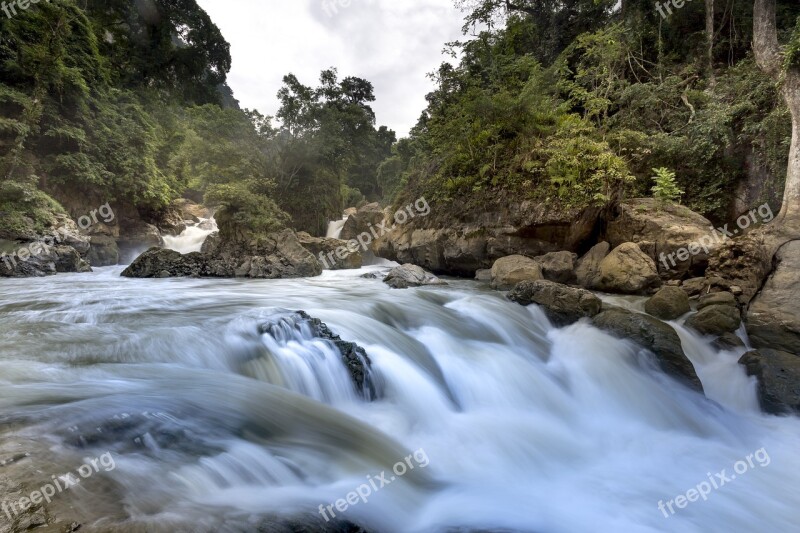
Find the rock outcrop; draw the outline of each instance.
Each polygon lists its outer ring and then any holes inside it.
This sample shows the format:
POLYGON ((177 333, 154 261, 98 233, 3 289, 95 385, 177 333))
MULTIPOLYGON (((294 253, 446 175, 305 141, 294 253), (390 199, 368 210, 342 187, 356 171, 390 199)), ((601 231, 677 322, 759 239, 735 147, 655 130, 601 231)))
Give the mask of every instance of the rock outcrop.
POLYGON ((468 198, 456 200, 447 206, 432 204, 431 214, 398 226, 378 240, 372 248, 376 255, 399 262, 417 264, 433 272, 469 277, 473 277, 477 270, 490 268, 500 258, 519 254, 532 258, 552 252, 578 252, 591 242, 596 233, 598 219, 602 212, 602 208, 574 209, 555 209, 551 203, 526 201, 498 195, 498 198, 486 198, 478 202, 468 198))
POLYGON ((417 265, 407 264, 393 268, 382 281, 394 289, 402 289, 430 285, 445 285, 446 283, 417 265))
POLYGON ((384 211, 380 204, 376 203, 371 203, 357 209, 355 213, 350 214, 344 224, 339 238, 346 241, 357 238, 363 233, 371 234, 371 227, 375 227, 384 220, 384 211))
POLYGON ((524 281, 532 281, 544 279, 541 264, 536 260, 520 255, 514 255, 497 259, 491 269, 491 285, 494 289, 501 290, 511 290, 518 284, 524 281))
POLYGON ((748 375, 758 378, 758 393, 762 411, 773 414, 793 414, 800 415, 800 356, 778 350, 762 349, 761 350, 748 352, 740 359, 739 364, 745 365, 748 375))
POLYGON ((662 288, 652 297, 646 302, 645 307, 647 313, 663 320, 674 320, 682 316, 691 310, 689 298, 686 292, 678 287, 668 286, 662 288))
POLYGON ((361 252, 358 250, 351 252, 348 248, 348 242, 338 239, 314 237, 305 232, 297 232, 298 242, 320 261, 324 269, 329 270, 335 270, 358 269, 363 266, 363 258, 361 252))
POLYGON ((542 306, 551 322, 557 326, 563 326, 571 324, 585 317, 593 317, 600 313, 602 308, 602 301, 592 293, 586 290, 570 287, 546 280, 524 281, 520 283, 509 293, 508 298, 524 306, 535 304, 542 306))
POLYGON ((613 248, 629 242, 635 243, 656 263, 659 273, 663 279, 679 279, 702 275, 708 265, 709 256, 721 246, 721 237, 708 219, 684 206, 678 205, 660 206, 653 198, 638 198, 621 202, 607 224, 606 237, 613 248), (681 259, 677 254, 681 249, 687 252, 681 252, 681 259), (669 259, 670 254, 674 254, 673 259, 669 259))
POLYGON ((623 243, 614 249, 600 262, 597 275, 590 283, 590 288, 613 293, 632 294, 648 294, 661 286, 661 280, 659 276, 653 259, 643 252, 636 243, 623 243))
POLYGON ((307 250, 300 243, 294 231, 288 229, 246 242, 242 241, 223 241, 218 234, 211 235, 204 244, 201 252, 184 255, 174 251, 155 248, 149 250, 139 257, 123 272, 122 276, 139 278, 196 276, 207 277, 237 277, 267 279, 284 278, 309 277, 320 275, 322 271, 321 263, 307 250))
POLYGON ((783 246, 776 255, 776 267, 758 295, 751 303, 746 318, 746 327, 754 347, 759 348, 769 348, 800 355, 800 241, 791 241, 783 246))
POLYGON ((617 308, 611 308, 602 312, 593 318, 593 324, 597 327, 607 331, 620 338, 630 340, 643 347, 655 355, 661 369, 666 373, 676 378, 694 390, 703 391, 702 383, 697 375, 693 365, 683 351, 679 336, 671 326, 653 317, 617 308))

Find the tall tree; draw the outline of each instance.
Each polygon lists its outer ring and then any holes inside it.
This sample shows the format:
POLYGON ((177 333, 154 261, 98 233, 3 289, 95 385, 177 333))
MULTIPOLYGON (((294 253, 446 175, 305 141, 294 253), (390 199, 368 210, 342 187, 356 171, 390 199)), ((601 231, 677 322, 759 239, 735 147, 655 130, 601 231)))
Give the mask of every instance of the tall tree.
MULTIPOLYGON (((753 37, 754 52, 758 66, 767 74, 777 81, 782 81, 781 93, 789 108, 792 118, 792 138, 782 206, 779 218, 783 220, 800 221, 800 61, 792 54, 785 56, 779 42, 776 19, 776 0, 755 0, 753 18, 754 22, 753 37)), ((797 30, 792 41, 798 40, 797 30)), ((798 43, 792 42, 793 50, 798 43)))

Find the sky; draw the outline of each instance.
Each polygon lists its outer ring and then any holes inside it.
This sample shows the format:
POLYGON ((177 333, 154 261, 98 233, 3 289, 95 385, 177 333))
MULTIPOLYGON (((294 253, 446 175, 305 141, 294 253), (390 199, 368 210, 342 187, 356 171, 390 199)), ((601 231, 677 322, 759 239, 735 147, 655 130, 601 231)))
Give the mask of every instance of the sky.
POLYGON ((376 113, 378 125, 387 125, 401 137, 407 135, 426 106, 425 95, 433 89, 433 83, 426 76, 448 58, 442 52, 445 43, 461 39, 462 13, 454 7, 452 0, 198 0, 198 4, 206 10, 230 44, 233 63, 228 82, 241 106, 274 116, 278 108, 277 92, 281 88, 283 75, 293 72, 304 85, 316 86, 322 69, 337 67, 340 77, 357 76, 371 81, 375 88, 376 101, 371 104, 376 113))

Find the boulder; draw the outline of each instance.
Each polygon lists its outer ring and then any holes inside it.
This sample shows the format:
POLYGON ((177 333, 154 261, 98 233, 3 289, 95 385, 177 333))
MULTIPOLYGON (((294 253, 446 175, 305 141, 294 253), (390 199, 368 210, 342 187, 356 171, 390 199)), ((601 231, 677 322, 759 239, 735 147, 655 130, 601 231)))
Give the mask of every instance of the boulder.
POLYGON ((719 337, 713 342, 713 346, 719 350, 730 350, 742 348, 745 348, 745 344, 740 337, 733 333, 725 333, 719 337))
POLYGON ((501 290, 508 290, 512 289, 519 283, 525 281, 532 281, 544 279, 541 263, 533 259, 519 255, 514 255, 498 259, 494 264, 491 270, 491 284, 494 289, 501 290))
POLYGON ((410 264, 406 264, 394 268, 389 272, 383 280, 386 284, 396 289, 402 289, 421 286, 432 285, 445 285, 446 283, 427 271, 418 266, 410 264))
POLYGON ((55 246, 49 254, 55 266, 56 272, 63 273, 83 273, 92 271, 90 266, 82 257, 77 250, 70 246, 55 246))
POLYGON ((701 310, 697 313, 686 320, 686 326, 691 328, 704 335, 720 336, 726 333, 735 333, 741 324, 741 315, 737 307, 728 305, 709 305, 701 310))
POLYGON ((654 261, 640 249, 638 245, 633 243, 623 243, 616 248, 600 262, 598 274, 591 288, 607 292, 629 294, 646 294, 659 287, 661 283, 654 261))
POLYGON ((631 340, 651 352, 655 355, 661 369, 667 374, 676 378, 694 390, 703 391, 702 383, 696 373, 693 365, 683 351, 679 336, 671 326, 653 317, 617 308, 611 308, 602 312, 593 318, 593 324, 600 329, 605 330, 620 338, 631 340))
POLYGON ((645 309, 647 313, 663 320, 674 320, 691 311, 688 295, 680 287, 668 286, 661 289, 645 303, 645 309))
POLYGON ((707 271, 705 284, 708 289, 727 291, 737 294, 737 298, 741 304, 746 305, 758 294, 767 278, 773 269, 773 259, 776 249, 765 241, 760 232, 756 231, 726 242, 722 246, 710 259, 707 271))
POLYGON ((194 222, 194 220, 185 218, 181 210, 175 206, 169 206, 160 214, 156 225, 162 235, 178 236, 187 229, 187 221, 194 222))
POLYGON ((544 279, 558 283, 565 284, 572 283, 575 279, 575 263, 578 257, 577 254, 565 251, 553 252, 534 258, 534 260, 540 264, 544 279))
POLYGON ((691 276, 703 275, 709 261, 709 256, 720 247, 722 236, 714 229, 712 224, 708 219, 684 206, 678 205, 660 206, 654 198, 640 198, 622 201, 607 224, 606 237, 613 248, 628 242, 636 243, 657 265, 658 271, 663 279, 681 279, 691 276), (676 255, 681 251, 683 260, 676 255), (670 260, 670 254, 674 254, 670 260))
POLYGON ((354 343, 345 341, 339 336, 333 333, 327 325, 320 320, 312 317, 303 311, 299 311, 283 316, 279 316, 267 323, 260 325, 259 334, 271 336, 279 342, 286 339, 286 329, 293 330, 293 334, 299 337, 306 337, 309 330, 313 337, 328 343, 341 355, 341 359, 352 378, 356 389, 366 400, 372 400, 376 398, 376 387, 374 381, 371 377, 371 360, 363 348, 354 343))
POLYGON ((0 256, 0 277, 20 278, 25 277, 41 277, 58 273, 76 273, 91 272, 90 266, 73 247, 64 245, 48 246, 40 242, 32 243, 14 243, 13 249, 9 249, 6 253, 0 256))
POLYGON ((769 348, 800 355, 800 241, 791 241, 780 248, 776 256, 776 267, 758 295, 751 303, 746 318, 746 326, 753 346, 757 348, 769 348))
POLYGON ((118 246, 115 238, 105 235, 94 235, 90 237, 91 246, 87 256, 88 262, 93 266, 102 267, 116 265, 119 263, 120 255, 118 246))
POLYGON ((203 245, 201 252, 184 255, 174 251, 155 248, 149 250, 136 259, 121 275, 128 277, 179 277, 192 276, 215 277, 242 277, 266 279, 308 277, 317 276, 322 273, 322 267, 318 260, 300 244, 294 231, 287 229, 248 241, 225 241, 217 233, 210 236, 203 245))
POLYGON ((601 312, 602 306, 601 300, 588 290, 570 287, 546 280, 524 281, 516 285, 508 296, 509 299, 524 306, 535 304, 542 306, 553 324, 557 326, 569 325, 585 317, 593 317, 601 312))
POLYGON ((694 297, 699 295, 705 291, 707 288, 706 278, 702 277, 696 277, 698 278, 693 278, 683 281, 680 286, 683 291, 690 297, 694 297))
POLYGON ((482 269, 477 271, 476 270, 475 279, 479 281, 490 282, 492 278, 491 269, 482 269))
POLYGON ((575 271, 577 284, 585 288, 593 286, 595 280, 599 274, 600 270, 600 264, 608 255, 611 249, 609 243, 604 241, 591 248, 588 253, 579 260, 575 271))
POLYGON ((710 306, 715 305, 731 306, 734 307, 738 305, 735 297, 731 292, 719 292, 707 293, 700 296, 697 308, 698 311, 710 306))
POLYGON ((320 261, 324 269, 329 270, 335 270, 358 269, 363 266, 363 258, 360 251, 351 252, 348 248, 348 242, 337 239, 314 237, 305 232, 298 232, 297 235, 299 243, 320 261))
POLYGON ((366 232, 371 234, 371 227, 377 227, 384 219, 384 212, 379 203, 373 203, 360 207, 355 213, 350 215, 345 222, 340 235, 340 239, 347 241, 355 239, 361 234, 366 232))
POLYGON ((758 383, 758 394, 761 407, 763 411, 773 414, 791 414, 800 415, 800 357, 783 351, 767 349, 748 352, 739 360, 739 364, 745 366, 748 375, 757 377, 758 383))

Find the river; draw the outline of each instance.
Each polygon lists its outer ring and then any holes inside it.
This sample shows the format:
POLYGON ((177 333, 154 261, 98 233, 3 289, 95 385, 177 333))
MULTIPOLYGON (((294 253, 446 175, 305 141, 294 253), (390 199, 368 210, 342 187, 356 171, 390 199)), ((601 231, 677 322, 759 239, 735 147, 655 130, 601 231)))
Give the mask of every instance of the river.
MULTIPOLYGON (((523 308, 475 281, 449 280, 449 286, 396 290, 360 275, 384 268, 375 265, 356 271, 326 272, 319 278, 295 280, 124 279, 119 266, 88 273, 0 282, 0 417, 2 432, 0 478, 6 501, 26 496, 59 475, 74 471, 91 458, 114 458, 75 486, 53 496, 48 513, 82 525, 81 531, 283 531, 288 519, 307 525, 302 531, 334 531, 329 512, 374 532, 513 531, 547 533, 601 531, 638 532, 791 532, 800 521, 800 420, 759 414, 753 383, 736 364, 736 354, 718 352, 684 329, 682 339, 712 400, 690 391, 661 373, 631 345, 581 323, 560 330, 552 327, 537 307, 523 308), (350 376, 331 348, 296 328, 271 336, 259 333, 263 324, 278 324, 296 309, 320 319, 344 339, 364 346, 372 362, 370 381, 377 397, 370 402, 356 391, 350 376), (727 478, 750 455, 746 471, 672 513, 658 508, 725 469, 727 478), (370 481, 370 495, 340 512, 335 504, 370 481), (416 467, 401 475, 392 466, 399 462, 416 467)), ((18 531, 20 517, 0 514, 0 531, 18 531)))

